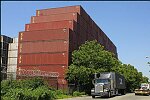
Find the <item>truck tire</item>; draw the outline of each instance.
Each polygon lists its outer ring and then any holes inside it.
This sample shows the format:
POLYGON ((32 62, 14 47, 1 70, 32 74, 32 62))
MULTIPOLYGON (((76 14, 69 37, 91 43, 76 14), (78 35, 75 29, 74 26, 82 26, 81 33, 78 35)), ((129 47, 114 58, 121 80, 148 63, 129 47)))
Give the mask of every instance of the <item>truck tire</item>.
POLYGON ((125 95, 126 94, 124 89, 121 89, 120 91, 121 95, 125 95))
POLYGON ((92 96, 92 98, 95 98, 95 96, 92 96))
POLYGON ((92 95, 92 98, 95 98, 95 95, 92 95))
POLYGON ((122 95, 125 95, 126 93, 126 91, 124 90, 122 90, 122 95))

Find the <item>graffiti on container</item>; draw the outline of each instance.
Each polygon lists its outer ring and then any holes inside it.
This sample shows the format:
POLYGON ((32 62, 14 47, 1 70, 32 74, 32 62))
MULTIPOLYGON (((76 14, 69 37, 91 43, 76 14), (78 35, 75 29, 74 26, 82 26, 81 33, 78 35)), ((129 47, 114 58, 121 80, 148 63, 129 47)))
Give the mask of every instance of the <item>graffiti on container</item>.
POLYGON ((38 76, 51 77, 58 77, 59 75, 59 73, 57 72, 51 72, 38 70, 30 70, 22 69, 18 69, 17 71, 17 75, 20 76, 38 76))

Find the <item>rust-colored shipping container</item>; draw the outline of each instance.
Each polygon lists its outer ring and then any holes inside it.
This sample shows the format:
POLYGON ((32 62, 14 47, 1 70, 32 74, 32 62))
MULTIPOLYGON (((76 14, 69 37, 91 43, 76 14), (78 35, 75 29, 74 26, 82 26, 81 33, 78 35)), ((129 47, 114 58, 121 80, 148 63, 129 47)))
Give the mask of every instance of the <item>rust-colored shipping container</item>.
POLYGON ((54 14, 42 16, 32 16, 31 19, 31 23, 35 23, 46 22, 58 21, 65 20, 75 20, 77 23, 79 19, 79 14, 75 12, 73 13, 63 13, 59 14, 61 13, 57 14, 54 14))
POLYGON ((103 44, 103 36, 102 38, 103 34, 102 36, 102 31, 103 30, 99 29, 98 36, 98 41, 102 46, 103 44))
MULTIPOLYGON (((68 87, 68 83, 64 78, 58 77, 51 77, 43 76, 45 77, 41 76, 38 76, 41 77, 43 79, 45 80, 43 81, 46 81, 50 87, 57 89, 61 89, 65 91, 68 87)), ((21 76, 17 75, 17 79, 29 79, 35 77, 33 76, 24 76, 26 75, 22 76, 24 75, 21 76)))
POLYGON ((77 34, 74 34, 73 37, 72 41, 74 42, 72 42, 73 46, 73 50, 77 50, 78 48, 77 44, 78 40, 77 38, 77 34))
MULTIPOLYGON (((81 15, 85 21, 81 21, 79 22, 84 22, 86 21, 87 23, 85 24, 88 24, 88 34, 86 35, 87 37, 86 39, 92 40, 95 39, 99 41, 98 35, 99 31, 100 30, 96 24, 84 10, 81 6, 70 6, 68 7, 63 7, 57 8, 47 9, 37 10, 36 15, 39 16, 45 16, 49 15, 48 16, 56 14, 63 14, 70 13, 74 13, 76 12, 80 14, 78 15, 81 15), (92 28, 92 32, 91 30, 92 28), (91 37, 88 37, 89 36, 91 37)), ((101 36, 105 38, 104 40, 103 38, 103 45, 106 46, 108 41, 106 38, 108 37, 105 35, 101 36)), ((83 26, 85 25, 83 24, 79 23, 83 26)), ((79 32, 78 34, 80 35, 79 32)))
POLYGON ((36 12, 36 16, 52 15, 53 14, 67 13, 76 12, 80 14, 78 15, 80 15, 87 21, 85 22, 89 22, 90 18, 90 17, 81 6, 68 6, 66 7, 53 8, 47 9, 37 10, 36 12))
POLYGON ((89 19, 88 26, 91 27, 92 27, 92 21, 93 21, 90 16, 89 19))
POLYGON ((31 23, 35 23, 48 22, 58 21, 67 20, 73 20, 77 22, 79 24, 81 25, 79 26, 85 27, 86 30, 87 28, 88 23, 84 20, 85 19, 80 16, 79 15, 79 14, 75 12, 76 13, 72 12, 74 13, 66 13, 56 14, 41 16, 32 16, 31 19, 31 23))
POLYGON ((75 33, 73 34, 69 34, 69 50, 67 50, 71 52, 74 51, 76 48, 77 50, 77 40, 78 42, 77 38, 77 34, 75 33))
POLYGON ((22 75, 20 74, 24 75, 28 75, 29 73, 29 76, 34 76, 34 74, 39 74, 39 77, 41 75, 42 77, 42 75, 46 77, 47 74, 51 72, 52 74, 53 72, 55 76, 54 77, 58 76, 58 78, 64 78, 65 77, 65 73, 68 68, 66 65, 36 65, 34 66, 28 65, 24 66, 19 66, 18 69, 20 73, 17 73, 19 77, 19 74, 22 75), (34 71, 41 71, 39 73, 35 73, 34 71))
POLYGON ((67 83, 65 79, 65 73, 71 63, 72 52, 77 49, 81 44, 85 43, 86 40, 96 40, 105 47, 105 49, 110 51, 116 54, 117 57, 117 53, 116 48, 113 43, 107 36, 90 17, 81 6, 67 6, 69 7, 64 7, 47 9, 37 10, 36 12, 36 16, 32 16, 31 19, 31 23, 25 25, 25 31, 19 33, 18 57, 17 66, 18 79, 28 78, 31 77, 35 77, 31 75, 33 72, 28 72, 27 74, 29 73, 29 77, 23 74, 22 72, 22 77, 18 70, 19 69, 34 70, 45 71, 45 73, 50 72, 55 73, 59 73, 59 77, 51 77, 46 74, 40 77, 44 77, 47 80, 50 85, 56 88, 62 89, 67 88, 67 83))
POLYGON ((79 32, 80 34, 78 36, 79 43, 78 41, 79 45, 80 45, 85 43, 86 39, 86 35, 88 34, 87 30, 83 27, 80 26, 79 32))
POLYGON ((19 43, 19 53, 35 53, 50 52, 57 52, 68 51, 69 43, 69 41, 63 40, 55 40, 57 41, 53 40, 55 41, 41 41, 31 42, 27 42, 19 43))
POLYGON ((59 53, 37 53, 33 54, 35 53, 31 54, 21 54, 17 55, 19 56, 18 62, 18 66, 23 65, 46 65, 50 64, 63 65, 68 65, 68 53, 66 52, 61 52, 59 53))
POLYGON ((42 30, 53 29, 68 28, 69 28, 75 31, 77 30, 77 23, 73 20, 65 20, 63 21, 58 21, 48 22, 38 23, 26 24, 25 27, 25 31, 42 30))
POLYGON ((84 27, 84 28, 87 32, 88 28, 88 24, 89 25, 87 21, 86 23, 86 21, 83 17, 79 17, 79 21, 80 27, 84 27))
POLYGON ((67 28, 62 28, 64 29, 56 29, 46 30, 32 31, 27 31, 19 32, 19 42, 24 42, 37 41, 41 41, 56 40, 68 40, 69 36, 69 33, 74 34, 71 30, 67 28))

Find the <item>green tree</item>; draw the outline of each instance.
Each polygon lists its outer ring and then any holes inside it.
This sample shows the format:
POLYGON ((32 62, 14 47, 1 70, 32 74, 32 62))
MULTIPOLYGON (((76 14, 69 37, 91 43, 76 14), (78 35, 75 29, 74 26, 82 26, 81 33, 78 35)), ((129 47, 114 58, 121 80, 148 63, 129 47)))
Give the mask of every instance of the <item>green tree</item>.
POLYGON ((142 79, 141 83, 147 83, 149 79, 148 77, 144 76, 142 79))
POLYGON ((87 68, 93 68, 95 69, 104 68, 107 70, 105 71, 110 71, 111 67, 115 66, 118 62, 116 58, 115 59, 114 54, 103 49, 105 48, 99 44, 96 40, 93 41, 85 42, 85 44, 81 45, 79 48, 79 50, 75 50, 72 55, 72 61, 74 65, 79 66, 85 66, 87 68))
POLYGON ((80 86, 85 87, 81 90, 87 91, 91 89, 93 85, 92 86, 92 81, 93 77, 91 77, 94 73, 107 72, 111 71, 116 72, 124 76, 126 80, 126 85, 128 93, 129 92, 134 90, 134 89, 139 87, 142 82, 146 82, 147 80, 147 78, 143 76, 141 72, 137 72, 139 71, 133 66, 129 64, 123 64, 122 62, 115 58, 114 54, 105 50, 104 51, 104 47, 100 45, 97 41, 87 41, 87 42, 79 47, 79 50, 75 50, 72 54, 72 64, 70 65, 68 70, 66 74, 66 79, 67 79, 69 83, 74 83, 77 88, 77 85, 82 85, 80 86))
POLYGON ((102 46, 94 40, 94 41, 87 42, 79 47, 79 50, 75 50, 72 55, 72 62, 74 62, 70 65, 66 75, 66 79, 70 82, 68 83, 74 83, 77 88, 77 84, 78 85, 82 86, 82 90, 86 91, 90 91, 93 85, 92 84, 92 76, 96 71, 96 73, 108 71, 112 71, 111 70, 114 66, 118 66, 119 62, 118 61, 111 52, 105 51, 103 46, 102 46))

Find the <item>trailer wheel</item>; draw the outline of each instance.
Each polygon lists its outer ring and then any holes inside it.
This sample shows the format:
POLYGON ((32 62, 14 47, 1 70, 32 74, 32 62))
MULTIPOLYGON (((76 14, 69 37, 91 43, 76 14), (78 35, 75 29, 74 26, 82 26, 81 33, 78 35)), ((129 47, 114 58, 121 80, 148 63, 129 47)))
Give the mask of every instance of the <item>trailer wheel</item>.
POLYGON ((136 92, 135 95, 137 95, 136 92))
POLYGON ((124 90, 122 90, 122 95, 125 95, 126 93, 126 91, 124 90))
POLYGON ((92 96, 92 98, 95 98, 95 96, 92 96))

